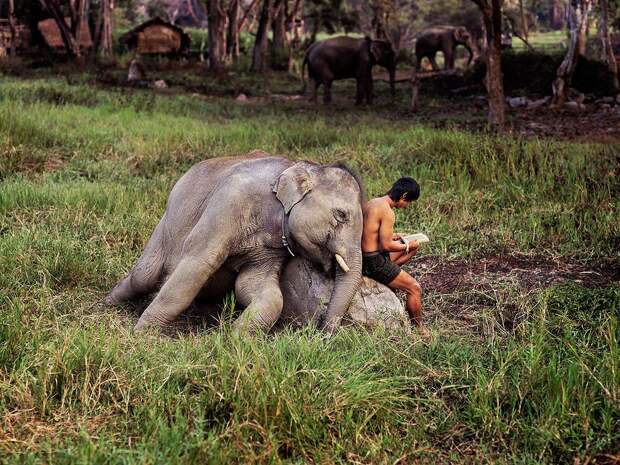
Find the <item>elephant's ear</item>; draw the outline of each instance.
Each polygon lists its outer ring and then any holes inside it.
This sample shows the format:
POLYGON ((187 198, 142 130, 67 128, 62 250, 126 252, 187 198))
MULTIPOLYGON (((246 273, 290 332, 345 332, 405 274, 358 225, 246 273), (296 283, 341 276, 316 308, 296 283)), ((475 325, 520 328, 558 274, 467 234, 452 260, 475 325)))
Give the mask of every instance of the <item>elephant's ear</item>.
POLYGON ((313 187, 311 174, 308 169, 308 164, 300 162, 283 171, 275 183, 273 189, 278 199, 284 207, 286 213, 288 214, 294 205, 301 201, 307 193, 311 191, 313 187))
POLYGON ((466 28, 462 27, 458 27, 454 29, 453 35, 455 40, 459 42, 465 42, 467 39, 467 33, 468 35, 466 28))
POLYGON ((377 62, 379 61, 382 55, 382 51, 380 45, 377 41, 370 41, 369 46, 369 52, 376 63, 377 62))

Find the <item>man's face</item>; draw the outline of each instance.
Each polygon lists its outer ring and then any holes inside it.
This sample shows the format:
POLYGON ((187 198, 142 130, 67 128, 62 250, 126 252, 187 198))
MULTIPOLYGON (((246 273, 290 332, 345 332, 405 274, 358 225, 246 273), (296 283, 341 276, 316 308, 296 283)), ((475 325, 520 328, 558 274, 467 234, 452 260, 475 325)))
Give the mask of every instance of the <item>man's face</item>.
POLYGON ((412 202, 405 199, 405 195, 403 195, 395 204, 395 208, 399 208, 400 209, 405 208, 412 202))

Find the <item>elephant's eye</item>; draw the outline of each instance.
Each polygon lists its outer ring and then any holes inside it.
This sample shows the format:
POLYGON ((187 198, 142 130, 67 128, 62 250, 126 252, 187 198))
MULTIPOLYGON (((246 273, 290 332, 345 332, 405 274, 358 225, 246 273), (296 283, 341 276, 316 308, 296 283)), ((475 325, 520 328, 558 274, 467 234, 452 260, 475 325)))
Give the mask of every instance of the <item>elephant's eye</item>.
POLYGON ((341 209, 334 209, 333 211, 333 215, 337 222, 342 223, 346 223, 348 220, 348 216, 347 212, 341 209))

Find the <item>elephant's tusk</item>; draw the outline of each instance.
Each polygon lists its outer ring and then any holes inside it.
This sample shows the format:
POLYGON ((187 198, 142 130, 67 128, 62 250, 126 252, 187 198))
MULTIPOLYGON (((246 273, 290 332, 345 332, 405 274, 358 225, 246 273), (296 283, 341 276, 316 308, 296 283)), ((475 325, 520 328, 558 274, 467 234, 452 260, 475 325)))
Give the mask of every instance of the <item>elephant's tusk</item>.
POLYGON ((346 262, 341 255, 337 254, 335 254, 335 258, 342 271, 346 273, 350 271, 350 269, 346 262))

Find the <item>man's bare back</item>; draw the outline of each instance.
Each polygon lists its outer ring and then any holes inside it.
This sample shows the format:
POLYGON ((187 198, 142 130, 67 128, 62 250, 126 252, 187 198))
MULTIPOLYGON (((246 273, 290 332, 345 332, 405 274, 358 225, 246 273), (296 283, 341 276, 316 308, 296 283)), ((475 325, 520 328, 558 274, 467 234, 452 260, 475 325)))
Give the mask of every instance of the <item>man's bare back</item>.
POLYGON ((363 207, 363 224, 362 247, 362 252, 373 252, 381 250, 380 233, 382 225, 385 230, 389 229, 392 230, 395 222, 395 215, 387 200, 384 197, 371 199, 363 207))
POLYGON ((421 288, 415 279, 405 271, 401 270, 399 266, 409 261, 417 252, 418 244, 414 241, 407 246, 401 239, 399 235, 394 234, 395 215, 392 208, 404 208, 419 195, 419 186, 410 178, 401 178, 385 196, 380 197, 369 200, 363 207, 363 230, 362 239, 363 263, 363 274, 376 280, 394 289, 399 289, 407 292, 407 310, 412 321, 416 324, 421 325, 421 288), (402 184, 410 190, 401 188, 402 184))

